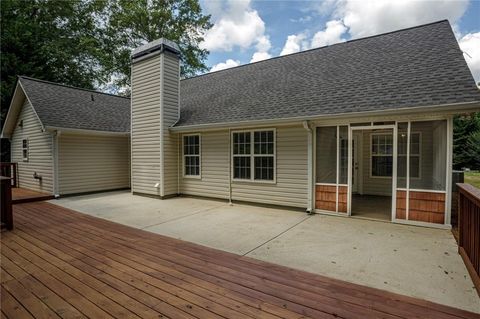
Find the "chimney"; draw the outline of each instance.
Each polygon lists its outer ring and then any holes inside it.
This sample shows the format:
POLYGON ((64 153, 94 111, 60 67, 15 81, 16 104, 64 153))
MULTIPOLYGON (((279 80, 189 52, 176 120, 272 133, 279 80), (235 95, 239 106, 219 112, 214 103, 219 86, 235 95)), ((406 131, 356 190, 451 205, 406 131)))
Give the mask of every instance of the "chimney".
POLYGON ((163 198, 178 193, 177 163, 178 153, 178 137, 168 130, 179 119, 179 95, 180 79, 179 48, 174 42, 164 39, 159 39, 134 49, 131 56, 131 189, 134 194, 143 194, 163 198))

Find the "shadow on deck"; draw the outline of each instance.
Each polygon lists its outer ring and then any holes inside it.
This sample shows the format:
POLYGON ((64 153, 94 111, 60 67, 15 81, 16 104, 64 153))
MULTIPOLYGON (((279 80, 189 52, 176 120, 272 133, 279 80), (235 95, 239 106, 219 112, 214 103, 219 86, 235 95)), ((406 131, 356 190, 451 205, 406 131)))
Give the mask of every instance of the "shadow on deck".
POLYGON ((22 188, 14 187, 10 190, 12 190, 12 204, 16 204, 32 202, 54 199, 54 196, 48 193, 40 192, 22 188))
POLYGON ((301 271, 249 258, 147 232, 86 215, 47 202, 37 202, 14 206, 15 229, 1 237, 1 273, 2 313, 7 317, 20 317, 24 315, 60 317, 81 317, 150 318, 161 315, 172 318, 323 318, 478 318, 477 314, 429 302, 301 271))

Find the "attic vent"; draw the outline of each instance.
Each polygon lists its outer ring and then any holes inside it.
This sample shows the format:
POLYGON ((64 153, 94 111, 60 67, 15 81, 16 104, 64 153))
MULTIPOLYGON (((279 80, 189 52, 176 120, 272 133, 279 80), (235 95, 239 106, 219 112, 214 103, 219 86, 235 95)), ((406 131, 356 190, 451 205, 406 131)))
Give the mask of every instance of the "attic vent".
POLYGON ((91 101, 94 101, 94 96, 95 95, 91 94, 91 101))

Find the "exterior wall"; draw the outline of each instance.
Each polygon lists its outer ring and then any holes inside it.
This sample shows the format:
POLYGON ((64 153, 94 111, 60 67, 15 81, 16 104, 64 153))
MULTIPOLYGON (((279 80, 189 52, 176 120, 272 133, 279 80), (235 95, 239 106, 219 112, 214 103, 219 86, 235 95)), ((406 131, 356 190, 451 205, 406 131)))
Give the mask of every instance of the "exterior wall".
MULTIPOLYGON (((244 201, 304 208, 307 207, 308 188, 307 164, 307 131, 302 126, 276 128, 276 183, 252 182, 232 182, 232 200, 244 201)), ((220 131, 201 133, 201 179, 187 178, 181 177, 181 193, 185 194, 229 199, 229 185, 231 157, 229 143, 230 139, 228 130, 220 131)))
POLYGON ((131 130, 131 150, 132 154, 131 158, 132 164, 131 169, 132 187, 132 191, 135 192, 153 195, 160 195, 160 188, 155 188, 154 185, 160 182, 160 160, 161 156, 160 147, 160 95, 161 85, 160 70, 161 60, 159 55, 132 64, 131 78, 132 76, 132 90, 131 101, 132 105, 131 130))
POLYGON ((42 126, 30 103, 25 99, 14 130, 11 139, 11 160, 18 163, 18 175, 19 187, 25 188, 48 193, 53 193, 53 166, 52 143, 52 134, 42 131, 42 126), (29 158, 28 162, 23 162, 22 147, 22 139, 29 139, 29 158), (42 177, 42 181, 32 178, 35 172, 42 177), (18 125, 23 119, 23 128, 18 125))
POLYGON ((129 138, 125 136, 112 136, 68 134, 62 133, 58 138, 58 168, 59 174, 58 178, 60 195, 86 192, 127 188, 130 186, 129 159, 129 138))
POLYGON ((135 61, 132 65, 132 126, 131 130, 132 148, 132 192, 161 196, 161 197, 178 193, 178 176, 177 172, 178 162, 178 135, 169 132, 168 128, 178 120, 179 112, 179 61, 176 55, 165 52, 139 61, 135 61))
MULTIPOLYGON (((200 134, 201 152, 201 179, 197 178, 193 178, 183 177, 183 158, 180 158, 180 166, 181 182, 180 189, 182 194, 201 196, 225 199, 229 199, 229 177, 230 157, 229 134, 228 130, 218 131, 205 132, 200 134)), ((184 155, 181 152, 181 157, 184 155)))
POLYGON ((178 57, 171 54, 165 53, 163 56, 163 96, 162 109, 163 153, 162 171, 163 177, 163 195, 166 196, 178 193, 178 146, 178 135, 170 132, 167 128, 175 124, 179 117, 179 89, 180 73, 178 57))

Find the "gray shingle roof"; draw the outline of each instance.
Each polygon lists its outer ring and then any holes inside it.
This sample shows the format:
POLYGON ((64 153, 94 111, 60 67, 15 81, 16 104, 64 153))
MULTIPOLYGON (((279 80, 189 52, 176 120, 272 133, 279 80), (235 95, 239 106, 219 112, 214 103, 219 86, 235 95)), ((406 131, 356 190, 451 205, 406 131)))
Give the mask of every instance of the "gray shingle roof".
POLYGON ((114 132, 130 132, 130 99, 122 97, 98 92, 90 90, 81 89, 21 76, 19 80, 40 119, 44 126, 114 132))
POLYGON ((467 102, 480 100, 480 93, 476 86, 447 20, 425 25, 302 52, 204 75, 181 81, 181 117, 178 126, 311 116, 372 111, 467 102))

